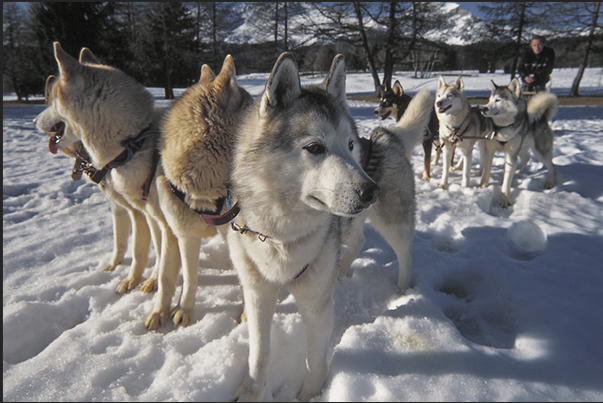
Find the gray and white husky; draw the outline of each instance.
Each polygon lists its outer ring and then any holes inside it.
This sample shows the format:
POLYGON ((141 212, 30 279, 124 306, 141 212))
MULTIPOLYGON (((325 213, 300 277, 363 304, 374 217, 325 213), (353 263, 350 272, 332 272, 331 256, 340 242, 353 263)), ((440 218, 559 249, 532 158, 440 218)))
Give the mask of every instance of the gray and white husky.
POLYGON ((557 96, 548 92, 542 92, 534 95, 527 103, 523 95, 519 81, 515 77, 508 86, 498 86, 492 80, 492 88, 488 103, 481 108, 482 114, 493 121, 493 135, 491 140, 484 141, 485 151, 482 155, 483 172, 480 187, 488 187, 493 157, 496 151, 503 151, 505 155, 505 164, 500 205, 504 208, 511 206, 510 191, 511 185, 514 174, 522 170, 529 160, 528 150, 532 149, 537 158, 547 167, 548 172, 545 184, 546 190, 554 187, 556 179, 555 168, 552 161, 553 155, 553 144, 554 134, 548 122, 556 115, 558 103, 557 96), (521 157, 521 166, 517 168, 518 157, 521 157))
POLYGON ((308 400, 322 391, 328 375, 328 349, 334 322, 333 291, 338 278, 342 273, 341 263, 347 237, 356 240, 355 245, 348 247, 347 253, 355 255, 359 238, 353 231, 361 231, 367 209, 371 208, 387 239, 398 239, 402 246, 394 245, 396 251, 404 250, 407 255, 399 257, 404 271, 402 285, 407 287, 410 280, 410 255, 414 226, 413 216, 415 207, 413 174, 400 143, 384 133, 371 138, 372 152, 362 152, 372 178, 360 167, 361 143, 355 123, 348 111, 345 94, 345 69, 343 55, 337 55, 325 80, 319 85, 301 85, 297 65, 291 54, 284 53, 278 59, 268 80, 264 91, 247 113, 238 131, 231 178, 231 195, 240 208, 240 214, 231 222, 233 230, 227 234, 230 256, 241 282, 249 331, 249 369, 234 397, 240 400, 263 400, 266 390, 270 343, 271 324, 280 287, 285 285, 295 298, 306 331, 307 371, 298 399, 308 400))

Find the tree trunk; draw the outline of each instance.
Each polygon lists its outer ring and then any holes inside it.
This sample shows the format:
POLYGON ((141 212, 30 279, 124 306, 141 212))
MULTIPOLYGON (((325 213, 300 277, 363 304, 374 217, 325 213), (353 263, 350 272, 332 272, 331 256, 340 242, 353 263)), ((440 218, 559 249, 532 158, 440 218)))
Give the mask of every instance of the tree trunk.
POLYGON ((592 21, 587 47, 585 51, 584 57, 580 66, 578 73, 573 82, 572 87, 570 91, 570 96, 579 96, 579 89, 580 83, 584 73, 584 71, 587 66, 589 54, 591 49, 598 18, 599 15, 601 2, 595 2, 595 9, 593 13, 593 23, 592 21))
POLYGON ((275 52, 278 56, 279 53, 278 46, 278 22, 279 24, 278 17, 278 8, 279 4, 277 1, 275 4, 275 16, 274 35, 274 46, 275 52))
POLYGON ((361 9, 360 10, 360 5, 358 2, 354 2, 353 4, 356 16, 358 20, 359 27, 360 33, 362 40, 362 44, 369 69, 371 73, 374 83, 375 90, 374 95, 378 95, 381 84, 373 58, 368 45, 368 42, 364 28, 361 9))
POLYGON ((396 12, 395 8, 396 6, 395 2, 390 2, 390 13, 388 19, 388 25, 386 43, 385 51, 384 72, 383 85, 387 88, 391 88, 391 83, 393 75, 394 65, 393 49, 395 45, 394 41, 396 22, 396 12))
POLYGON ((510 80, 513 80, 515 77, 517 66, 521 48, 521 43, 525 22, 526 2, 520 2, 520 17, 517 37, 512 67, 511 68, 511 75, 510 80))
POLYGON ((212 5, 212 45, 213 60, 214 66, 218 66, 219 65, 218 54, 217 45, 218 47, 217 40, 217 15, 216 17, 217 9, 216 2, 213 2, 212 5))
POLYGON ((284 51, 288 51, 288 3, 284 2, 284 51))

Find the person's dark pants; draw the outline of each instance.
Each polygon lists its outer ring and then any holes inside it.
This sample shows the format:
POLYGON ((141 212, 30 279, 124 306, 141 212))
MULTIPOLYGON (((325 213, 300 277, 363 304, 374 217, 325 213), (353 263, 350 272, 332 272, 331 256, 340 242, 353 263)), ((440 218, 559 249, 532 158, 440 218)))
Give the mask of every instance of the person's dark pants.
POLYGON ((534 92, 536 93, 541 91, 545 91, 546 84, 538 84, 530 83, 532 84, 523 83, 522 90, 522 92, 534 92))

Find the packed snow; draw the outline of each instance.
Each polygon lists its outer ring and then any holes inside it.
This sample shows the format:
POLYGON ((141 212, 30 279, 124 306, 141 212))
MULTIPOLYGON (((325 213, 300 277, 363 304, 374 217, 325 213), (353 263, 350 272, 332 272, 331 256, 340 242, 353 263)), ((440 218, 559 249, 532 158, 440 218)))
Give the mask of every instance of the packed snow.
MULTIPOLYGON (((325 388, 313 401, 603 401, 603 384, 603 106, 561 106, 552 124, 555 134, 556 188, 544 190, 546 167, 533 156, 525 170, 513 178, 511 209, 498 207, 504 162, 502 154, 496 154, 490 187, 478 189, 479 153, 476 146, 470 188, 460 188, 460 172, 451 173, 449 190, 438 189, 442 163, 432 168, 432 181, 421 181, 423 153, 419 145, 411 157, 416 179, 417 212, 413 253, 414 287, 401 294, 396 287, 397 265, 395 253, 366 222, 364 230, 367 241, 351 268, 351 276, 339 280, 335 292, 336 318, 329 355, 331 366, 325 388)), ((36 130, 32 120, 43 109, 43 105, 3 107, 3 401, 229 401, 247 370, 248 324, 237 322, 242 311, 241 292, 224 243, 218 236, 205 241, 200 254, 199 283, 193 320, 186 329, 169 325, 156 332, 146 331, 143 322, 153 309, 154 296, 135 290, 124 296, 114 291, 129 271, 131 252, 112 274, 98 270, 112 257, 112 218, 109 205, 97 186, 86 180, 71 181, 72 159, 48 153, 47 137, 36 130)), ((303 326, 292 296, 283 288, 273 320, 271 351, 266 400, 294 400, 302 385, 305 367, 305 340, 303 326)), ((394 125, 393 119, 379 123, 373 113, 376 103, 350 100, 349 106, 363 137, 379 125, 394 125)), ((492 78, 499 85, 510 82, 507 74, 463 74, 469 96, 487 96, 492 78)), ((581 95, 603 95, 602 68, 587 69, 581 85, 581 95)), ((394 75, 411 95, 424 87, 435 93, 438 78, 414 79, 407 72, 394 75)), ((366 74, 348 74, 348 96, 372 94, 372 79, 366 74)), ((554 70, 553 93, 567 95, 577 69, 554 70)), ((238 81, 256 97, 262 90, 268 74, 241 75, 238 81)), ((152 88, 158 104, 166 105, 162 89, 152 88)), ((144 277, 149 275, 156 258, 153 250, 144 277)))

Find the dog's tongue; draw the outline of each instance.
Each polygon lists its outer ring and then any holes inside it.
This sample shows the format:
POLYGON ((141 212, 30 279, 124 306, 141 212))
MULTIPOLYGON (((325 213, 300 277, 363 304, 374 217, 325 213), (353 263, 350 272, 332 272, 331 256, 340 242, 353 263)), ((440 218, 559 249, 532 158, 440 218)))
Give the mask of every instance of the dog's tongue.
POLYGON ((378 121, 382 121, 383 117, 382 116, 378 116, 378 121))
POLYGON ((50 137, 48 145, 49 151, 53 154, 57 154, 58 148, 56 144, 56 136, 51 136, 53 137, 50 137))

